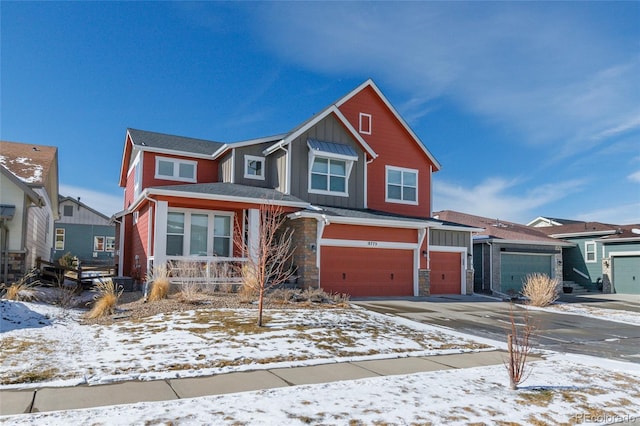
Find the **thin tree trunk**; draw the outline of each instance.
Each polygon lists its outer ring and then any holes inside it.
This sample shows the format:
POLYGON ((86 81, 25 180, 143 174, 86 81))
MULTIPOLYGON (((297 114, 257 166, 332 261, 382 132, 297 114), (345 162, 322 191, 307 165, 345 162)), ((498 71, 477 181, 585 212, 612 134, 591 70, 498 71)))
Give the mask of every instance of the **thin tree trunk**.
POLYGON ((259 292, 259 300, 258 311, 259 309, 258 318, 258 326, 262 328, 263 322, 263 305, 264 289, 264 285, 262 285, 259 292))

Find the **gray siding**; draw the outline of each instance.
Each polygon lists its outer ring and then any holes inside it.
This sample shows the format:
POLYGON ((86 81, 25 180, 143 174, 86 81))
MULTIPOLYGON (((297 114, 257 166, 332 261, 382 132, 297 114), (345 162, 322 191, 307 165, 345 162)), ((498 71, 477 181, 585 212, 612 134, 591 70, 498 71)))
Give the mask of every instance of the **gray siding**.
POLYGON ((291 194, 314 204, 347 208, 364 208, 365 190, 365 157, 361 147, 345 130, 343 126, 331 115, 330 115, 293 141, 290 146, 291 164, 291 194), (358 154, 358 160, 354 162, 348 183, 348 197, 337 196, 309 193, 308 189, 309 181, 309 149, 307 145, 308 138, 348 145, 353 147, 358 154))
POLYGON ((266 144, 253 145, 239 148, 235 148, 235 179, 234 183, 251 186, 270 188, 274 188, 273 182, 278 182, 278 176, 272 176, 274 171, 272 164, 275 160, 273 155, 266 158, 262 152, 273 143, 264 143, 266 144), (244 177, 245 169, 245 156, 247 155, 265 158, 264 168, 265 180, 246 178, 244 177))
POLYGON ((430 229, 429 234, 429 244, 438 246, 461 247, 466 247, 469 253, 470 253, 472 249, 470 245, 470 233, 462 231, 441 230, 435 229, 430 229))
POLYGON ((268 158, 267 179, 269 179, 270 187, 275 189, 286 194, 287 188, 287 159, 288 153, 282 150, 278 150, 268 158))
POLYGON ((232 181, 232 157, 231 153, 224 155, 219 164, 219 181, 228 183, 232 181))
POLYGON ((56 221, 56 224, 64 223, 67 224, 84 224, 105 225, 109 225, 109 219, 99 215, 71 200, 66 200, 59 204, 60 219, 56 221), (65 211, 69 211, 69 206, 71 209, 71 216, 65 216, 65 211), (68 209, 64 209, 66 205, 68 209))

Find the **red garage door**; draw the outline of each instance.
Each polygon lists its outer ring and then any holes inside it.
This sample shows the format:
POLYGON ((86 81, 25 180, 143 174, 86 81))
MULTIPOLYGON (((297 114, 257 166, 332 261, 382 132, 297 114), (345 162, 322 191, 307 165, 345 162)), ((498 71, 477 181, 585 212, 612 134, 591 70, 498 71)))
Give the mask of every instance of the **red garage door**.
POLYGON ((430 294, 461 294, 461 254, 458 252, 430 252, 430 264, 431 268, 430 277, 430 294))
POLYGON ((323 246, 321 250, 321 287, 327 292, 347 293, 352 296, 413 296, 413 250, 366 248, 336 247, 329 247, 323 246))

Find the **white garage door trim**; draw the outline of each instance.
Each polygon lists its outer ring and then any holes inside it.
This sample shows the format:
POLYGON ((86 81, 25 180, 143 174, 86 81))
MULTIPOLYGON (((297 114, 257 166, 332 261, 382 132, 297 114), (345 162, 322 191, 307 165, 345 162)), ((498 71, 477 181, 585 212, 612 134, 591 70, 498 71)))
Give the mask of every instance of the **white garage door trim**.
MULTIPOLYGON (((466 295, 466 274, 468 258, 467 254, 468 252, 467 247, 442 246, 429 246, 429 254, 432 252, 454 252, 461 253, 461 258, 462 258, 460 275, 461 277, 461 293, 459 294, 466 295)), ((431 270, 430 259, 430 255, 427 259, 427 268, 431 270)))

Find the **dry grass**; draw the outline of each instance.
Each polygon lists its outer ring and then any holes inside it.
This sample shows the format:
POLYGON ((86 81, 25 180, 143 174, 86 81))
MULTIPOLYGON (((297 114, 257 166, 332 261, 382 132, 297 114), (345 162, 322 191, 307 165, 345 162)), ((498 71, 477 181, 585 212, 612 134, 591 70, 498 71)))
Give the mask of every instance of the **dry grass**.
POLYGON ((553 303, 558 297, 558 288, 559 280, 556 278, 551 278, 545 274, 536 273, 527 275, 524 284, 522 294, 529 299, 529 304, 539 307, 547 306, 553 303))
POLYGON ((197 301, 199 299, 202 292, 202 284, 205 280, 205 275, 202 263, 193 261, 178 261, 173 264, 170 271, 170 274, 179 286, 179 290, 178 297, 183 301, 188 303, 197 301))
POLYGON ((37 274, 37 270, 33 270, 7 288, 6 286, 6 292, 4 298, 8 300, 19 301, 31 301, 35 299, 34 287, 40 283, 36 278, 37 274))
POLYGON ((87 315, 87 318, 92 319, 99 318, 113 314, 119 297, 122 293, 122 289, 117 290, 114 282, 110 279, 103 280, 100 280, 95 286, 95 288, 98 293, 95 298, 94 306, 87 315))
POLYGON ((168 278, 160 278, 153 281, 150 293, 148 299, 151 302, 158 301, 164 299, 166 299, 169 293, 170 286, 170 282, 168 278))

